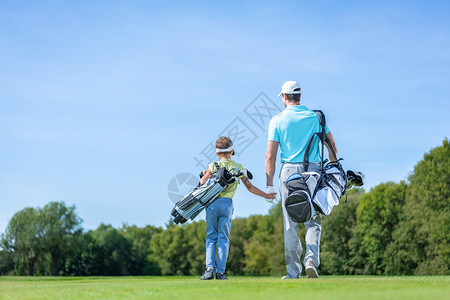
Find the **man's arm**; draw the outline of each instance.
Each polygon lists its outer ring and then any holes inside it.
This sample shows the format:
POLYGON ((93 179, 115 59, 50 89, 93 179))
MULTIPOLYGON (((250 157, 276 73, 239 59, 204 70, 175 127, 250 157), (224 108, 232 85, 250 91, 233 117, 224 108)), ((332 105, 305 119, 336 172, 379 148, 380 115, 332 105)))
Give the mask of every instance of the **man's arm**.
POLYGON ((269 140, 267 144, 267 148, 265 160, 266 180, 267 185, 269 186, 273 186, 273 180, 275 172, 275 166, 276 158, 279 142, 269 140))
POLYGON ((325 145, 327 148, 329 155, 329 160, 332 161, 337 161, 339 154, 338 156, 338 152, 336 144, 333 136, 331 132, 328 132, 326 135, 333 149, 335 154, 336 154, 336 157, 333 157, 333 155, 329 145, 327 144, 329 143, 325 143, 325 145))

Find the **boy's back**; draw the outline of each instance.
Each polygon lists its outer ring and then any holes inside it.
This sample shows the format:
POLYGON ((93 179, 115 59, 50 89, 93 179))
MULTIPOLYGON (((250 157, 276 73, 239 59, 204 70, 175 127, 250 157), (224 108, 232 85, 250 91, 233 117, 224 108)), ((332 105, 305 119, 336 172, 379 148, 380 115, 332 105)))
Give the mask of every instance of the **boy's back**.
MULTIPOLYGON (((234 161, 230 158, 221 158, 221 160, 216 162, 216 163, 211 163, 209 166, 210 171, 211 169, 211 173, 215 173, 217 171, 216 164, 217 163, 220 167, 225 167, 228 171, 232 171, 233 167, 234 168, 241 170, 245 168, 241 164, 234 161)), ((217 196, 220 197, 233 198, 236 191, 238 185, 238 181, 236 180, 231 184, 221 193, 217 196)), ((241 179, 242 175, 238 178, 241 179)))

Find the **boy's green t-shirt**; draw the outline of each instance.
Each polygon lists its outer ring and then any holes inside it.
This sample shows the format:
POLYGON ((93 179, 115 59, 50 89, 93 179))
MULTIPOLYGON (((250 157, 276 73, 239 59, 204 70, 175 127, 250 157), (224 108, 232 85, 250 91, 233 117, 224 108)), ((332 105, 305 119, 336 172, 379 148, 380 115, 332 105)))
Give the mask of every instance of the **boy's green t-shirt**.
MULTIPOLYGON (((244 168, 241 164, 236 162, 231 159, 222 159, 216 163, 220 164, 219 165, 219 167, 224 167, 228 170, 230 171, 234 168, 236 168, 240 170, 244 169, 244 168)), ((234 182, 227 187, 223 192, 218 195, 218 197, 224 197, 233 198, 234 195, 236 191, 238 184, 238 180, 234 180, 236 181, 234 182)), ((216 167, 214 163, 212 163, 208 166, 212 173, 216 172, 216 167)), ((238 177, 241 178, 242 176, 238 177)))

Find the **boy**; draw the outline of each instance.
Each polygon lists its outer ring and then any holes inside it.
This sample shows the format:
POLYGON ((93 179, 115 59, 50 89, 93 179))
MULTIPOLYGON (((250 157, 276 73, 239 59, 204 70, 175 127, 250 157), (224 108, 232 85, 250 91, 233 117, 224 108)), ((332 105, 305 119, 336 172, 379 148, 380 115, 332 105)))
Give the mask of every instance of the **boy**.
MULTIPOLYGON (((225 273, 226 264, 229 250, 229 237, 232 219, 233 209, 234 211, 232 199, 237 188, 238 182, 236 181, 230 185, 207 207, 206 212, 207 233, 206 242, 206 269, 200 280, 207 280, 214 279, 214 270, 216 270, 216 279, 227 280, 225 273), (215 262, 216 258, 216 244, 217 246, 217 263, 215 262)), ((219 167, 224 167, 228 170, 234 168, 243 169, 242 165, 232 160, 231 157, 234 153, 232 141, 227 137, 220 137, 216 142, 216 153, 220 160, 218 163, 219 167)), ((275 199, 276 192, 268 194, 253 186, 248 178, 241 176, 239 179, 243 182, 247 189, 252 193, 267 199, 275 199)), ((200 184, 205 183, 217 169, 213 162, 203 173, 200 184)))

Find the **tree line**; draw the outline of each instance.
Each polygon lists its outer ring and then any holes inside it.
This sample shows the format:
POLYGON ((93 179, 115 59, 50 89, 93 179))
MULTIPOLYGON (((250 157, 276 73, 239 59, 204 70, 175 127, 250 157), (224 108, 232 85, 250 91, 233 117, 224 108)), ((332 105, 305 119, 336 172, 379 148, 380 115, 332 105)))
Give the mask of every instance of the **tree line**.
MULTIPOLYGON (((407 181, 381 183, 367 192, 362 189, 353 189, 349 191, 346 202, 335 208, 330 216, 323 217, 319 274, 404 275, 448 275, 450 262, 450 215, 449 208, 450 174, 450 152, 448 139, 444 139, 442 146, 434 148, 417 163, 407 181)), ((48 275, 71 276, 102 275, 200 275, 204 269, 205 251, 206 223, 202 220, 179 226, 170 221, 164 228, 152 226, 140 227, 124 225, 118 229, 102 223, 96 230, 84 231, 74 206, 69 207, 63 202, 51 202, 41 208, 26 208, 14 214, 1 238, 0 259, 0 275, 48 275)), ((256 215, 233 220, 230 238, 230 251, 227 269, 228 275, 285 275, 283 230, 281 204, 277 202, 266 215, 256 215)), ((305 236, 304 228, 300 227, 299 236, 305 236)))

